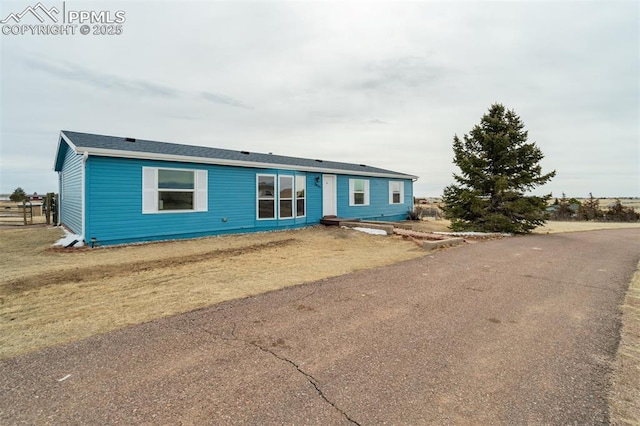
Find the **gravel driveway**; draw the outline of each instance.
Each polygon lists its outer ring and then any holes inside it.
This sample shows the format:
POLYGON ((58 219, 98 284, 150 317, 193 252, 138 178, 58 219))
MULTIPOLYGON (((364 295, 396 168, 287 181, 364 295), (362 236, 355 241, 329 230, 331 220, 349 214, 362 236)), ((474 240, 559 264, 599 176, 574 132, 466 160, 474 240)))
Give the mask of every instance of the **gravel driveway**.
POLYGON ((617 346, 619 329, 619 307, 640 255, 640 230, 614 230, 595 232, 515 237, 450 249, 405 262, 226 303, 0 362, 0 424, 75 424, 427 424, 607 424, 607 374, 617 346))

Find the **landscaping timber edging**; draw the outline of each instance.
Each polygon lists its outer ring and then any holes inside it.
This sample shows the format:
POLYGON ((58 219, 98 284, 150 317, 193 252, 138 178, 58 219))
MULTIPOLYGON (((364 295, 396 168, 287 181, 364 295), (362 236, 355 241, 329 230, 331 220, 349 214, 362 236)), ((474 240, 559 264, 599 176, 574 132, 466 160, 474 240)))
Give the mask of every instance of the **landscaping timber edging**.
MULTIPOLYGON (((342 221, 338 223, 340 227, 357 228, 355 227, 382 230, 384 231, 389 235, 397 234, 403 236, 415 238, 430 238, 425 240, 421 240, 423 249, 427 251, 433 250, 439 248, 455 246, 465 243, 465 239, 461 237, 454 237, 432 233, 424 233, 397 228, 396 224, 373 223, 369 222, 342 221)), ((420 244, 420 241, 415 241, 419 244, 420 244)))
POLYGON ((456 246, 464 243, 464 239, 459 237, 455 237, 453 238, 449 238, 441 240, 423 240, 422 245, 423 249, 428 251, 433 250, 438 248, 456 246))

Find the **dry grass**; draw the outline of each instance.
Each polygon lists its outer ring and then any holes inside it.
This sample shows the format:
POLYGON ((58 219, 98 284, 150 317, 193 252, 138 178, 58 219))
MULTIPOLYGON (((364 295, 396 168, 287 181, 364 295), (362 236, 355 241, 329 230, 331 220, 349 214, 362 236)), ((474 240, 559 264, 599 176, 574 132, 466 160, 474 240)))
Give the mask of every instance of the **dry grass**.
POLYGON ((573 232, 597 230, 608 229, 617 229, 640 228, 640 223, 607 222, 585 222, 577 221, 579 222, 567 221, 548 221, 545 225, 537 228, 532 232, 536 233, 540 233, 544 234, 557 233, 573 232))
POLYGON ((291 231, 214 237, 201 239, 95 249, 50 249, 51 244, 63 234, 59 228, 45 227, 20 227, 0 230, 0 266, 3 272, 0 282, 0 360, 44 347, 85 338, 92 335, 229 300, 421 256, 425 253, 413 244, 398 237, 378 237, 346 229, 317 227, 291 231))
POLYGON ((610 415, 612 424, 621 425, 640 425, 640 263, 631 283, 624 302, 621 308, 623 325, 621 333, 621 338, 615 363, 609 402, 611 409, 610 415))
POLYGON ((449 226, 451 221, 443 219, 423 219, 422 221, 412 222, 412 226, 413 230, 421 232, 450 232, 449 226))
MULTIPOLYGON (((617 229, 640 228, 640 223, 601 222, 563 221, 548 221, 545 225, 537 228, 533 231, 534 233, 545 234, 561 233, 586 231, 608 229, 617 229)), ((427 232, 431 231, 444 232, 450 231, 448 228, 450 224, 449 220, 443 219, 441 220, 429 220, 415 223, 417 224, 412 226, 415 230, 427 232)))
MULTIPOLYGON (((636 211, 640 211, 640 198, 619 198, 621 199, 611 198, 600 198, 599 203, 600 207, 606 209, 609 205, 613 204, 618 200, 619 200, 622 205, 626 207, 630 207, 635 209, 636 211)), ((577 199, 581 202, 588 199, 586 198, 582 199, 577 199)))

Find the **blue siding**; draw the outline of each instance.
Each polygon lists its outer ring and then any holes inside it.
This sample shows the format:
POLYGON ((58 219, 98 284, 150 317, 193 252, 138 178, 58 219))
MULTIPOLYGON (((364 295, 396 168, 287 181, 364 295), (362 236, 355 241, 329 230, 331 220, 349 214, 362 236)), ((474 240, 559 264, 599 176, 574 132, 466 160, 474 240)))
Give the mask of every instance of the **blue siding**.
POLYGON ((353 175, 338 175, 337 180, 337 196, 338 202, 337 211, 339 217, 352 218, 357 218, 365 220, 388 221, 406 220, 408 211, 413 208, 412 180, 404 180, 404 199, 402 204, 389 204, 389 180, 397 181, 401 179, 378 178, 372 177, 365 177, 353 175), (364 179, 369 181, 369 205, 349 206, 349 179, 364 179))
POLYGON ((307 212, 307 221, 310 223, 319 223, 322 217, 322 175, 319 173, 307 173, 307 203, 306 208, 307 212))
POLYGON ((101 157, 90 157, 86 164, 87 210, 86 239, 95 238, 98 244, 105 245, 141 241, 173 239, 239 232, 260 231, 290 228, 319 223, 321 212, 321 189, 315 185, 315 175, 307 173, 307 217, 281 220, 256 220, 256 174, 294 175, 294 172, 277 170, 143 160, 101 157), (142 167, 161 167, 200 170, 208 170, 208 212, 193 212, 142 214, 142 167))
MULTIPOLYGON (((320 173, 212 165, 90 156, 85 165, 85 185, 86 207, 85 240, 95 239, 99 245, 119 244, 132 242, 188 238, 220 234, 287 229, 319 223, 322 216, 322 177, 320 173), (208 208, 206 212, 182 212, 142 213, 142 167, 176 168, 207 171, 208 187, 208 208), (306 216, 301 218, 264 220, 257 220, 256 203, 256 178, 258 174, 306 176, 306 216)), ((389 179, 348 175, 337 175, 338 216, 371 220, 404 220, 412 206, 413 196, 411 180, 404 180, 404 204, 389 204, 389 179), (349 206, 349 178, 367 179, 370 183, 370 206, 349 206)), ((76 179, 65 183, 66 188, 63 220, 70 220, 74 225, 64 222, 75 232, 81 232, 80 201, 81 179, 76 179)), ((65 176, 73 170, 72 176, 76 176, 82 168, 82 156, 72 156, 65 158, 65 176)))
POLYGON ((60 223, 67 227, 76 234, 82 234, 82 155, 77 155, 64 143, 63 148, 65 151, 61 169, 60 184, 60 223))
POLYGON ((413 181, 411 180, 405 180, 404 183, 404 204, 408 212, 409 210, 413 211, 414 207, 413 181))

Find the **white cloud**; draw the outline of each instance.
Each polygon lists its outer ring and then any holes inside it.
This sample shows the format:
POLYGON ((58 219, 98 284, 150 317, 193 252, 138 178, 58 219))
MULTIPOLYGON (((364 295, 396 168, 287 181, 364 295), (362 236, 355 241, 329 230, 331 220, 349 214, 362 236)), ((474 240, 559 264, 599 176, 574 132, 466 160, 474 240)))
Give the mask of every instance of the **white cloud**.
MULTIPOLYGON (((0 163, 4 165, 0 171, 0 192, 11 192, 17 185, 36 192, 55 190, 56 178, 50 167, 59 130, 65 129, 370 164, 422 176, 414 186, 418 195, 438 195, 452 180, 452 136, 468 132, 494 101, 515 109, 546 156, 543 166, 559 173, 542 191, 575 195, 640 195, 638 143, 640 136, 637 119, 640 114, 638 8, 634 2, 261 2, 73 2, 74 8, 125 9, 127 19, 121 36, 2 36, 0 163)), ((23 2, 2 2, 2 14, 24 9, 23 2)))

